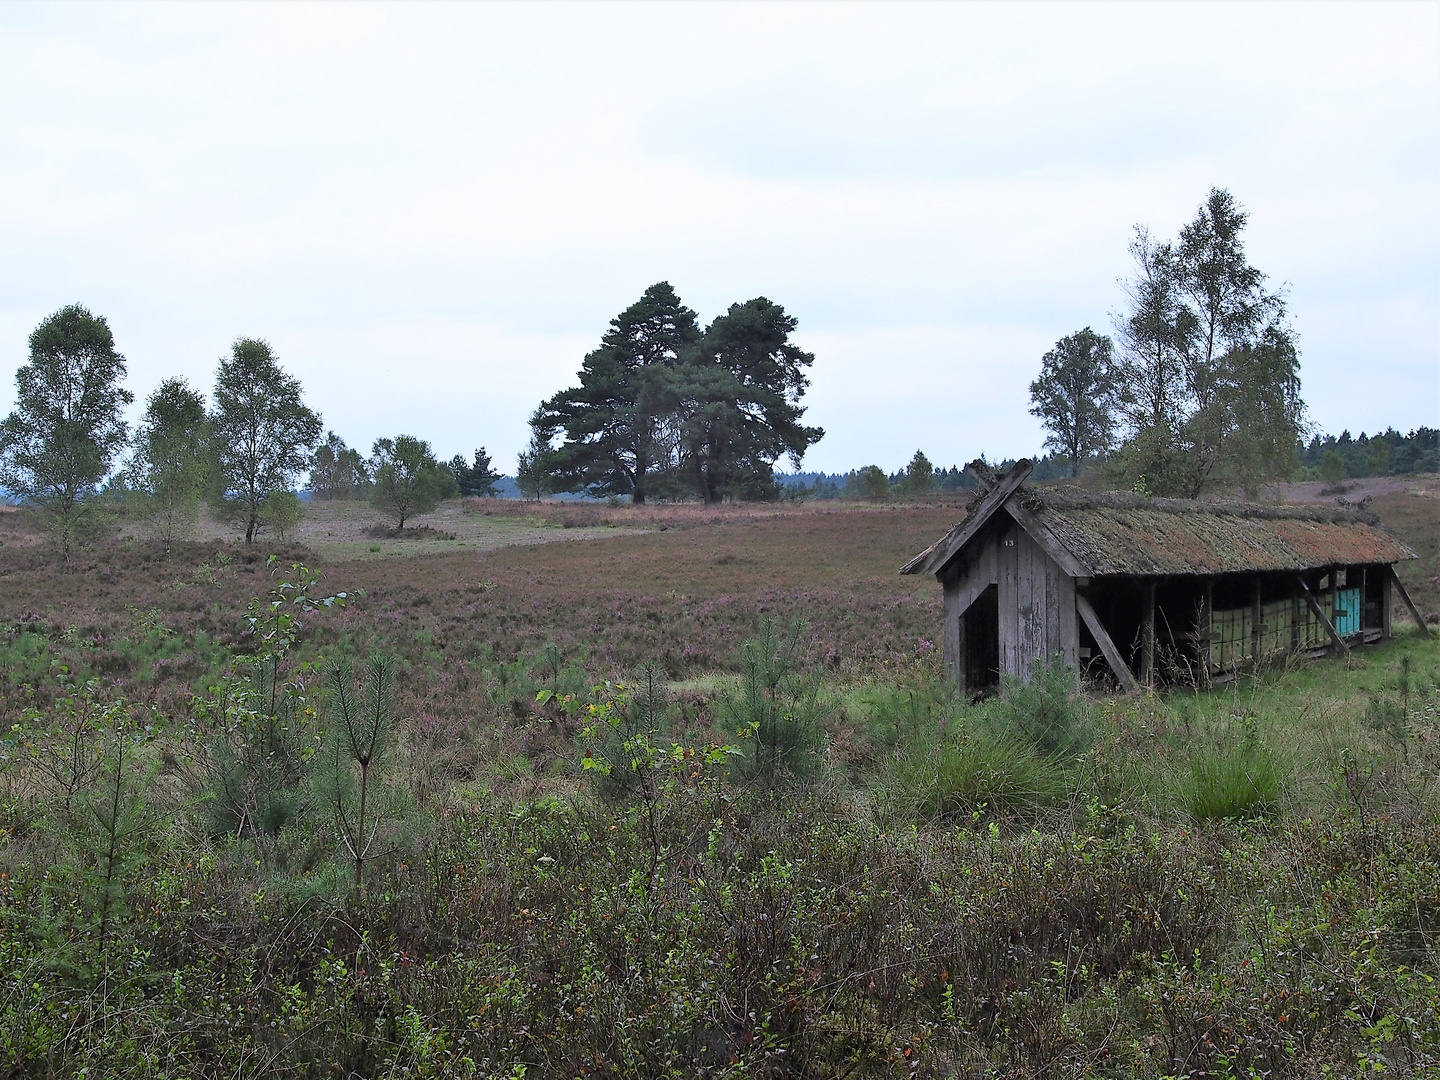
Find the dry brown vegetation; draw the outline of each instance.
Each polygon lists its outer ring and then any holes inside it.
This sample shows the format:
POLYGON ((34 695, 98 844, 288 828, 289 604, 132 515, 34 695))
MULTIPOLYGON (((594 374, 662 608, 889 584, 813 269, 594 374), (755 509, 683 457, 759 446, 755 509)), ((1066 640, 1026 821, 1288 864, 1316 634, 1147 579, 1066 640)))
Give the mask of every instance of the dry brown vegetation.
MULTIPOLYGON (((494 517, 519 521, 508 547, 431 549, 425 540, 397 555, 343 560, 295 544, 278 548, 279 564, 305 560, 324 571, 326 589, 358 594, 345 611, 316 627, 322 643, 344 637, 357 647, 389 641, 411 662, 448 670, 462 663, 512 662, 550 643, 594 672, 626 672, 643 659, 659 659, 673 679, 735 668, 737 647, 762 613, 803 617, 811 623, 814 655, 828 666, 856 673, 890 669, 934 656, 940 601, 933 583, 898 576, 898 565, 950 526, 963 509, 955 505, 767 508, 646 508, 627 519, 625 510, 561 504, 535 509, 500 502, 494 517), (577 521, 604 532, 598 540, 563 525, 577 521), (647 531, 612 526, 639 520, 647 531)), ((265 545, 184 544, 167 558, 143 540, 117 540, 62 565, 34 537, 34 524, 14 512, 1 518, 0 625, 46 627, 51 637, 71 636, 92 646, 78 662, 151 686, 162 671, 141 671, 110 647, 147 618, 191 643, 198 633, 219 646, 238 645, 237 612, 270 581, 265 545)), ((192 649, 191 678, 207 671, 192 649)))
MULTIPOLYGON (((1440 647, 1413 634, 1345 659, 1259 671, 1211 693, 1086 700, 1061 671, 979 706, 957 700, 937 674, 938 588, 895 571, 964 514, 959 502, 699 508, 457 502, 424 523, 457 539, 315 536, 279 548, 193 541, 171 554, 122 534, 61 565, 25 513, 0 513, 0 887, 0 1076, 777 1077, 1171 1077, 1421 1075, 1440 1066, 1440 824, 1440 647), (284 812, 270 828, 221 814, 225 779, 266 715, 225 672, 266 645, 241 631, 247 602, 268 592, 296 561, 321 569, 320 593, 348 591, 349 604, 305 614, 297 647, 279 663, 301 711, 283 713, 292 779, 268 789, 284 812), (300 661, 363 654, 373 645, 404 660, 388 756, 374 766, 381 841, 366 859, 347 858, 322 772, 335 727, 322 675, 300 661), (808 618, 806 666, 822 675, 808 769, 765 777, 741 771, 716 741, 741 743, 740 647, 763 615, 808 618), (605 683, 651 658, 668 678, 656 725, 619 750, 634 773, 602 779, 581 762, 618 749, 600 715, 637 722, 636 699, 605 683), (95 739, 77 758, 75 732, 95 739)), ((1434 605, 1436 501, 1399 491, 1373 506, 1425 558, 1401 572, 1434 605)), ((370 528, 364 507, 317 510, 312 528, 370 528)), ((268 742, 244 792, 265 791, 268 742)))

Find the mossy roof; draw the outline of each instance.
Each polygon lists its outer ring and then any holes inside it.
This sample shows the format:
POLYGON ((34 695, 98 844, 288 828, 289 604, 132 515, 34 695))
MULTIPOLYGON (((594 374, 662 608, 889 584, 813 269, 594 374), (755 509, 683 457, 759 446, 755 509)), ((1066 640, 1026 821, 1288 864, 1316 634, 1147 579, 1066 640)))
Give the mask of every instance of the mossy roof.
POLYGON ((971 512, 945 537, 905 565, 903 573, 937 573, 979 535, 978 515, 988 518, 1004 507, 1032 533, 1043 546, 1059 545, 1091 576, 1124 575, 1161 576, 1310 570, 1334 565, 1391 563, 1416 557, 1414 552, 1385 530, 1374 516, 1354 506, 1272 505, 1150 498, 1124 494, 1097 494, 1068 489, 1037 489, 1022 485, 1000 502, 983 497, 972 504, 971 512))

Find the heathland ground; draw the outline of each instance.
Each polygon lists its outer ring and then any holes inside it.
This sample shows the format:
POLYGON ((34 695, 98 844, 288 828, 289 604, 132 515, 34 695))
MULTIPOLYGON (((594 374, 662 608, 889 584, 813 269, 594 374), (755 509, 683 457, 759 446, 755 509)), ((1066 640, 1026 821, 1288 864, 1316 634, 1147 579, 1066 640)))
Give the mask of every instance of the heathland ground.
MULTIPOLYGON (((958 702, 939 677, 939 589, 895 570, 964 514, 960 502, 634 507, 453 501, 397 537, 357 504, 315 504, 294 538, 244 547, 211 523, 169 555, 125 528, 62 564, 25 511, 0 512, 0 1066, 15 1075, 92 1076, 1285 1076, 1420 1075, 1440 1067, 1440 647, 1399 620, 1400 638, 1350 657, 1255 670, 1220 689, 1132 698, 1074 695, 1060 672, 1001 702, 958 702), (333 662, 348 656, 378 725, 375 755, 351 754, 333 662), (395 657, 392 694, 367 698, 358 674, 375 651, 395 657)), ((1399 569, 1423 611, 1440 614, 1440 483, 1420 476, 1361 498, 1423 557, 1399 569)))

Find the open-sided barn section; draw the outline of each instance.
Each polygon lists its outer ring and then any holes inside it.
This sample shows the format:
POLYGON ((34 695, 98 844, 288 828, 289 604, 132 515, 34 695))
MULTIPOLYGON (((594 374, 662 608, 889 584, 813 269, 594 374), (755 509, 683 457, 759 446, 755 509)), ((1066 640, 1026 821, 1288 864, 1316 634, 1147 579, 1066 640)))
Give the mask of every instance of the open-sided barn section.
POLYGON ((946 663, 964 690, 981 693, 998 686, 1002 673, 1026 678, 1036 662, 1058 659, 1098 679, 1112 679, 1128 690, 1162 681, 1204 683, 1274 654, 1348 648, 1392 635, 1392 601, 1397 594, 1423 628, 1423 620, 1394 573, 1394 563, 1416 556, 1369 515, 1354 508, 1217 503, 1027 487, 1030 463, 1022 460, 1005 477, 982 476, 982 491, 961 523, 902 568, 902 574, 933 573, 944 589, 944 642, 946 663))

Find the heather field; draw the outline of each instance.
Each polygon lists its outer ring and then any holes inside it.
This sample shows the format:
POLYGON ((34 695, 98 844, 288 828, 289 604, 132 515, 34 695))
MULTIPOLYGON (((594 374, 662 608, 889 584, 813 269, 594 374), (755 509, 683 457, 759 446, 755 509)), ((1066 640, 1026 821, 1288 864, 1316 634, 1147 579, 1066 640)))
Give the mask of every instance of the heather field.
MULTIPOLYGON (((80 1077, 1322 1077, 1435 1075, 1440 1060, 1440 640, 1413 632, 1350 657, 1251 671, 1225 687, 1136 698, 1075 695, 1064 672, 1046 673, 1001 701, 957 701, 939 676, 939 588, 895 570, 964 514, 960 502, 621 507, 469 501, 446 503, 411 535, 388 535, 360 505, 316 506, 292 539, 245 548, 212 528, 167 556, 125 527, 62 564, 25 511, 0 512, 0 1076, 80 1077)), ((1423 557, 1400 570, 1424 611, 1440 608, 1436 481, 1424 477, 1373 494, 1372 508, 1423 557)))
MULTIPOLYGON (((350 539, 328 548, 329 519, 312 524, 318 538, 307 548, 305 531, 294 544, 187 544, 167 558, 142 541, 122 538, 61 565, 17 512, 0 516, 4 550, 0 622, 23 633, 31 625, 34 647, 48 657, 57 645, 71 665, 113 678, 126 692, 165 698, 171 710, 216 674, 229 648, 244 647, 237 613, 275 577, 266 556, 277 551, 281 568, 300 560, 323 572, 325 589, 355 594, 346 607, 313 625, 311 643, 364 650, 382 643, 416 666, 415 710, 436 709, 461 719, 471 704, 445 688, 454 678, 533 659, 547 646, 591 674, 618 677, 645 659, 659 660, 672 680, 736 670, 739 645, 763 614, 807 619, 817 663, 859 675, 933 663, 940 599, 933 583, 899 576, 896 569, 964 514, 960 503, 897 507, 621 510, 556 504, 541 512, 514 503, 491 508, 473 500, 468 514, 457 506, 419 519, 421 530, 464 521, 464 540, 436 539, 432 533, 365 543, 385 550, 345 559, 350 539), (143 641, 164 637, 153 658, 143 641)), ((6 670, 4 713, 13 712, 17 689, 44 672, 32 664, 6 670)), ((364 507, 325 509, 330 518, 361 517, 364 507)))

